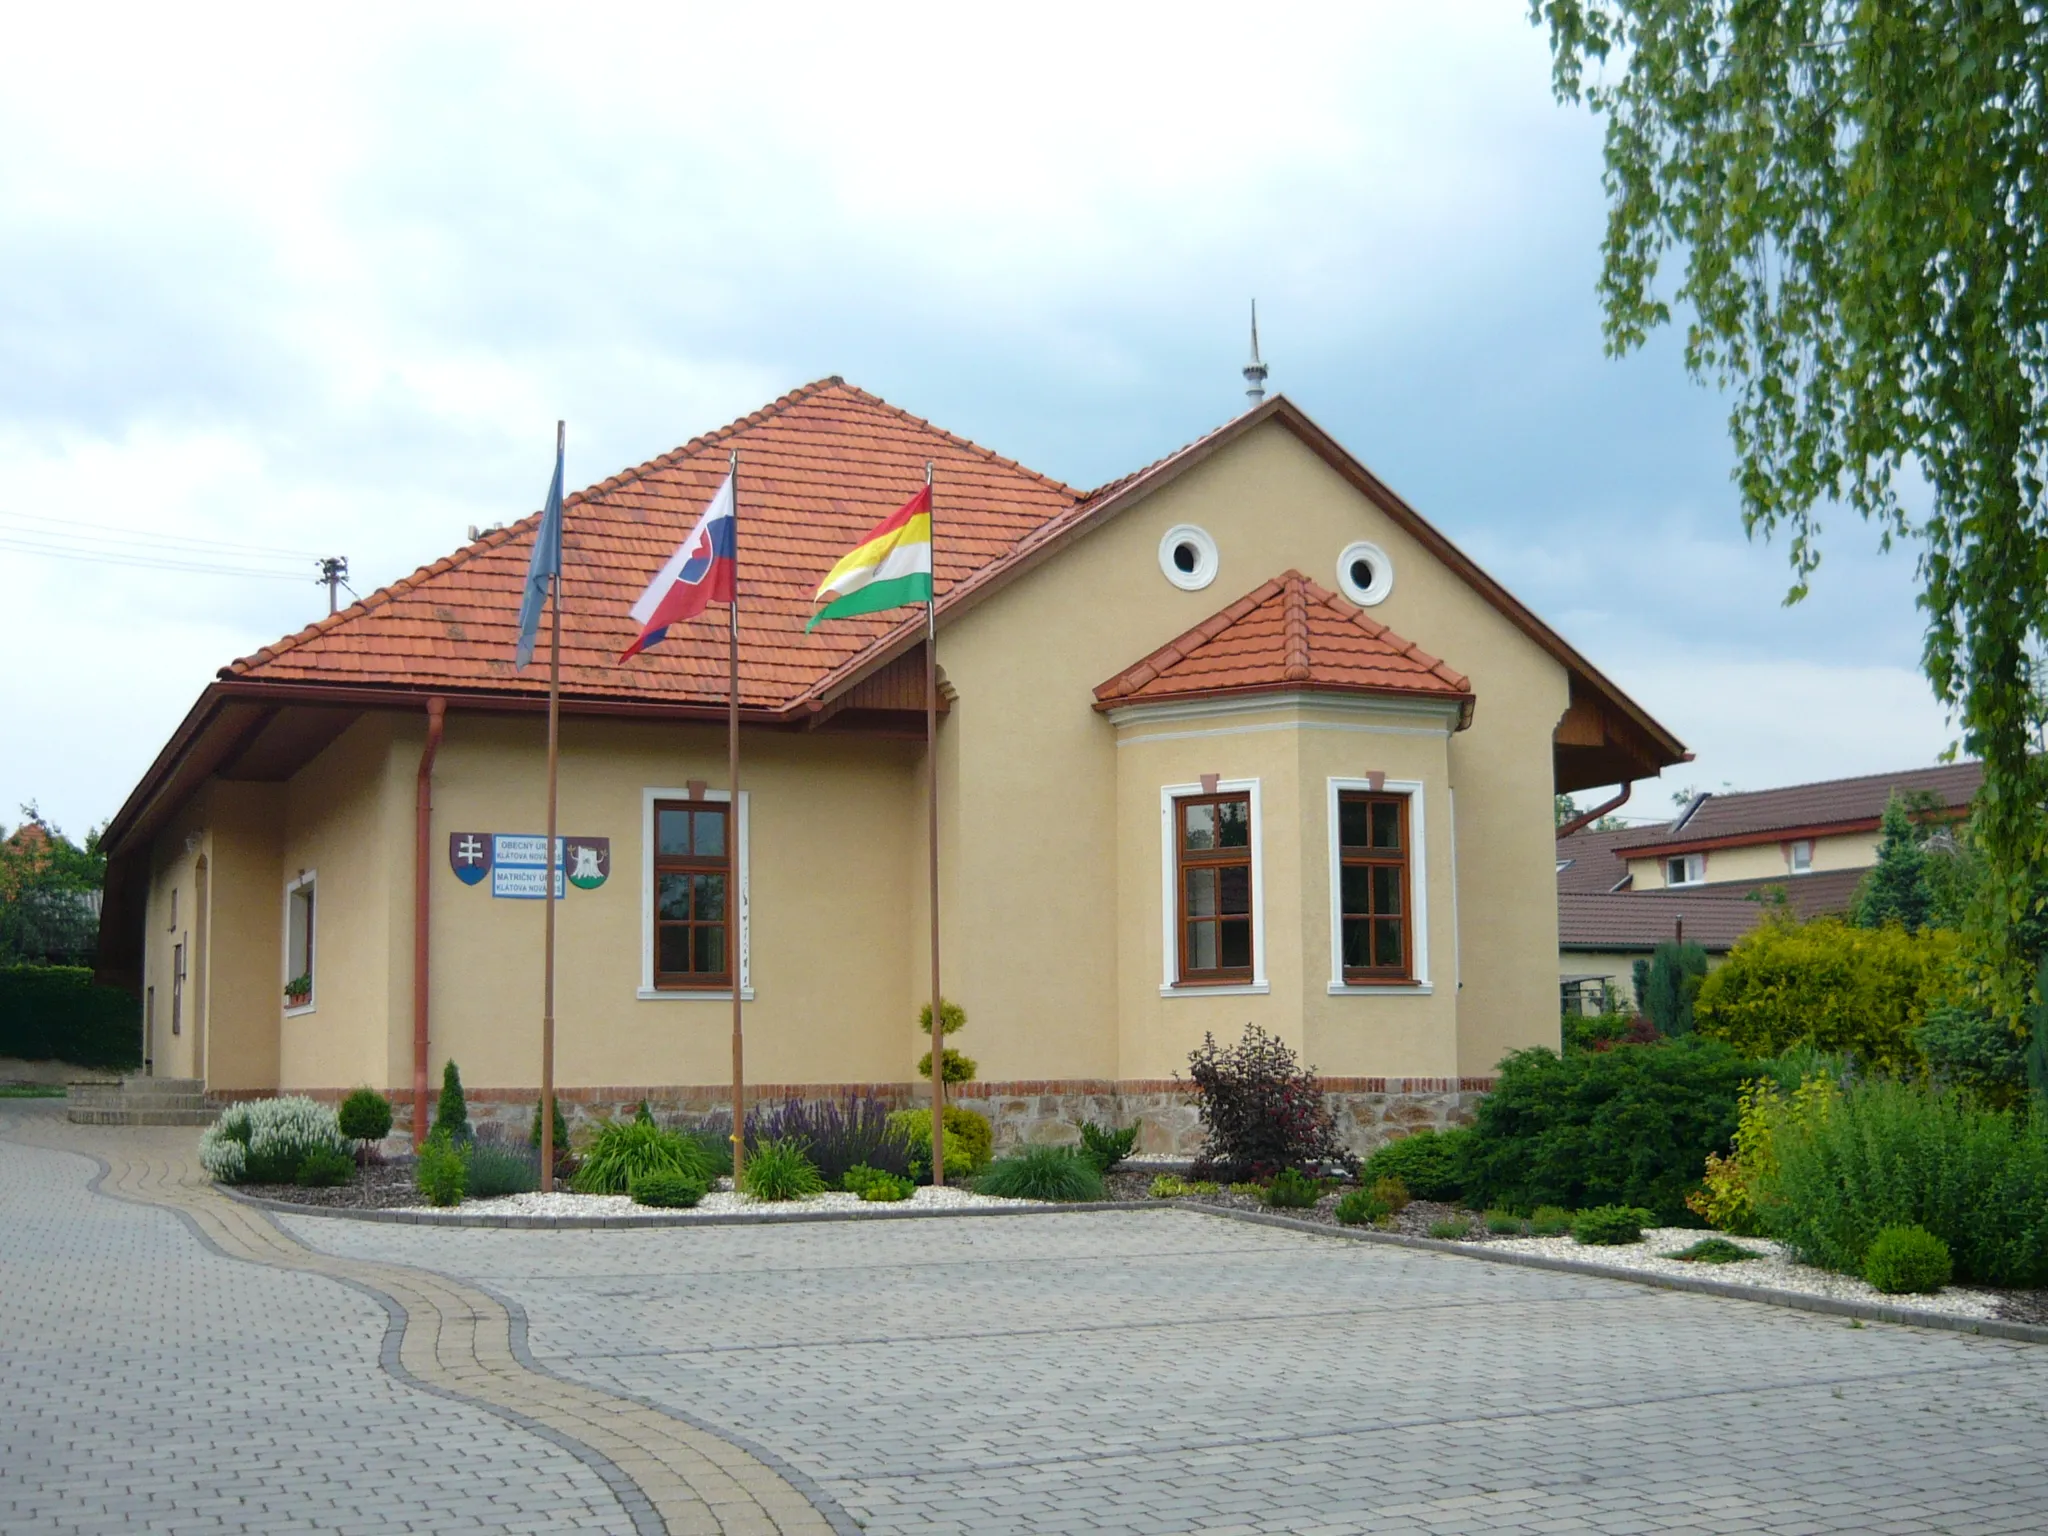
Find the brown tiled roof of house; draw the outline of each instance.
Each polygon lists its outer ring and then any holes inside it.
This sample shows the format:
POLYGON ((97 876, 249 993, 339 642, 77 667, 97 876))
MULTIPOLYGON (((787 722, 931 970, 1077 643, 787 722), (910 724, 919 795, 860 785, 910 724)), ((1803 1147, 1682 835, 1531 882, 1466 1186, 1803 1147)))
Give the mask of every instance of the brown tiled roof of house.
POLYGON ((1605 830, 1584 829, 1556 842, 1556 852, 1560 867, 1557 872, 1557 890, 1600 894, 1614 891, 1629 875, 1627 864, 1614 853, 1618 846, 1643 834, 1646 829, 1639 826, 1605 830))
POLYGON ((1776 901, 1776 891, 1783 890, 1786 908, 1792 916, 1803 921, 1818 916, 1847 914, 1858 886, 1869 872, 1865 867, 1741 881, 1715 882, 1699 888, 1704 895, 1747 897, 1754 895, 1768 904, 1776 901))
POLYGON ((1658 892, 1613 893, 1561 892, 1558 897, 1559 941, 1561 950, 1644 952, 1674 938, 1682 919, 1684 938, 1719 954, 1762 921, 1768 909, 1762 903, 1730 894, 1658 892))
MULTIPOLYGON (((928 459, 935 464, 935 584, 941 597, 971 573, 985 569, 1078 499, 1076 490, 952 435, 834 377, 792 392, 762 410, 565 498, 562 686, 566 697, 680 704, 722 702, 726 694, 727 622, 722 608, 673 629, 661 645, 622 667, 615 660, 637 631, 628 610, 705 506, 738 449, 742 703, 751 708, 785 709, 868 653, 876 641, 909 622, 901 612, 838 620, 805 634, 816 583, 866 530, 917 491, 928 459)), ((227 679, 545 694, 547 667, 512 668, 520 596, 538 521, 535 513, 224 669, 227 679)))
POLYGON ((1737 844, 1835 829, 1844 831, 1876 826, 1891 795, 1931 794, 1937 807, 1950 812, 1965 812, 1982 782, 1981 763, 1964 763, 1825 781, 1754 792, 1702 795, 1683 816, 1666 827, 1644 830, 1624 846, 1629 857, 1646 857, 1707 846, 1737 844))
POLYGON ((1293 569, 1250 592, 1095 689, 1098 709, 1195 697, 1278 691, 1311 691, 1422 696, 1463 704, 1459 725, 1469 723, 1472 698, 1469 679, 1293 569))

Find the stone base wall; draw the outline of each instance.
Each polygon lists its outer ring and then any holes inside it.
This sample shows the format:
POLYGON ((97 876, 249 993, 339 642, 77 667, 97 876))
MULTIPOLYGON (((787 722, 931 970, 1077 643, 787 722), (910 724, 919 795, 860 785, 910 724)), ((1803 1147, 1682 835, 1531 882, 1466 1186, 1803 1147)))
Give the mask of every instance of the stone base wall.
MULTIPOLYGON (((976 1082, 952 1086, 948 1101, 984 1114, 991 1122, 997 1151, 1039 1144, 1077 1145, 1084 1121, 1118 1127, 1139 1124, 1139 1153, 1192 1158, 1204 1140, 1192 1084, 1169 1079, 976 1082)), ((1493 1078, 1325 1078, 1324 1093, 1343 1143, 1361 1155, 1419 1129, 1441 1129, 1472 1123, 1477 1103, 1493 1086, 1493 1078)), ((728 1114, 731 1090, 723 1085, 558 1088, 557 1097, 572 1135, 601 1121, 630 1117, 643 1100, 664 1123, 695 1127, 728 1114)), ((749 1104, 872 1096, 900 1108, 927 1104, 929 1087, 922 1083, 749 1085, 749 1104)), ((531 1129, 538 1089, 485 1087, 464 1092, 471 1122, 524 1136, 531 1129)), ((394 1137, 411 1134, 410 1088, 393 1093, 394 1137)), ((315 1090, 309 1096, 336 1104, 346 1090, 315 1090)), ((216 1098, 261 1096, 237 1093, 216 1098)))

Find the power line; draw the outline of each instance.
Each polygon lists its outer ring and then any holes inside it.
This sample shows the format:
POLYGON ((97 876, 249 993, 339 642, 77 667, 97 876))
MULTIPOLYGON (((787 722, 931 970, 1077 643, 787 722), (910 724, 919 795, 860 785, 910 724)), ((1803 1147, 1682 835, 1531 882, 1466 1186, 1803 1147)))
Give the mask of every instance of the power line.
POLYGON ((0 547, 53 558, 154 570, 303 582, 311 579, 305 573, 242 567, 176 558, 168 552, 159 556, 145 552, 123 553, 65 547, 61 545, 35 543, 9 536, 6 530, 0 530, 0 547))
POLYGON ((0 526, 0 533, 92 547, 116 541, 129 546, 146 545, 196 555, 290 559, 310 563, 322 558, 311 551, 157 532, 0 509, 0 525, 15 524, 27 525, 16 529, 0 526))

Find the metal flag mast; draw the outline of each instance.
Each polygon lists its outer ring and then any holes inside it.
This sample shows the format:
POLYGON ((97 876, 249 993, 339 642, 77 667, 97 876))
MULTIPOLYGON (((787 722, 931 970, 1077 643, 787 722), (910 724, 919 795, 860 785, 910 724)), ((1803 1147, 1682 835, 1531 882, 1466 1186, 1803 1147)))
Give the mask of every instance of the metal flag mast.
MULTIPOLYGON (((560 656, 563 569, 566 541, 564 528, 558 522, 555 567, 551 580, 551 618, 547 742, 547 799, 544 880, 545 889, 544 990, 541 1067, 541 1146, 540 1189, 546 1193, 554 1189, 554 1086, 556 881, 561 865, 556 862, 560 656)), ((557 438, 558 476, 565 448, 565 423, 558 420, 557 438)))
POLYGON ((725 896, 731 937, 728 958, 732 986, 732 1155, 735 1189, 744 1170, 745 1095, 743 1058, 742 991, 742 912, 739 887, 740 873, 739 687, 738 482, 739 450, 730 451, 729 476, 732 491, 733 585, 729 607, 728 773, 731 799, 727 835, 727 853, 732 873, 725 896))
POLYGON ((933 463, 926 461, 926 501, 931 530, 930 550, 932 567, 928 580, 925 648, 928 806, 928 839, 931 987, 932 1177, 934 1186, 944 1186, 944 1111, 945 1107, 944 1048, 940 965, 938 764, 936 754, 936 666, 935 662, 936 528, 933 463))

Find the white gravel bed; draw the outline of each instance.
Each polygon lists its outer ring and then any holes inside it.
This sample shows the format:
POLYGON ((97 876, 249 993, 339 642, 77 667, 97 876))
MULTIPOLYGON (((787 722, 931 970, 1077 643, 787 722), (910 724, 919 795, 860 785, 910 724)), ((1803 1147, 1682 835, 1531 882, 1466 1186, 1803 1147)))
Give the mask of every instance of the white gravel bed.
POLYGON ((1580 1245, 1571 1237, 1490 1239, 1485 1246, 1509 1252, 1528 1253, 1666 1275, 1709 1279, 1734 1285, 1798 1292, 1851 1301, 1875 1303, 1963 1317, 1992 1318, 1997 1316, 2001 1292, 1952 1285, 1933 1295, 1885 1295, 1860 1279, 1798 1263, 1781 1244, 1762 1239, 1739 1237, 1727 1239, 1759 1256, 1754 1260, 1719 1264, 1676 1260, 1666 1256, 1716 1234, 1685 1228, 1645 1229, 1641 1243, 1614 1246, 1580 1245))
POLYGON ((695 1208, 675 1209, 637 1205, 627 1196, 584 1195, 566 1191, 521 1194, 480 1199, 466 1199, 456 1208, 440 1208, 424 1205, 399 1208, 407 1212, 443 1218, 484 1215, 576 1217, 609 1217, 634 1214, 681 1218, 750 1213, 848 1212, 863 1215, 883 1215, 910 1210, 1028 1206, 1043 1202, 985 1196, 956 1186, 918 1188, 910 1200, 898 1202, 865 1202, 857 1195, 833 1191, 797 1201, 766 1202, 732 1191, 730 1179, 723 1179, 695 1208))

